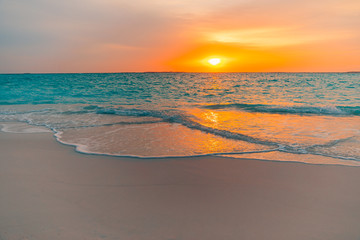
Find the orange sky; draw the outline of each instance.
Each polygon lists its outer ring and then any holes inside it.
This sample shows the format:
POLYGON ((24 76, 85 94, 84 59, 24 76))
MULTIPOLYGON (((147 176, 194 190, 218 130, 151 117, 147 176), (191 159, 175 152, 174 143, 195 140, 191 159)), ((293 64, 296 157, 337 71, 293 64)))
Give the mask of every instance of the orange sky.
POLYGON ((131 1, 113 0, 81 0, 65 1, 43 0, 21 0, 15 1, 5 0, 0 2, 0 72, 105 72, 150 71, 233 71, 237 72, 270 71, 345 71, 360 70, 360 0, 316 0, 227 0, 171 0, 135 0, 131 1), (220 58, 222 62, 214 67, 206 61, 212 57, 220 58))

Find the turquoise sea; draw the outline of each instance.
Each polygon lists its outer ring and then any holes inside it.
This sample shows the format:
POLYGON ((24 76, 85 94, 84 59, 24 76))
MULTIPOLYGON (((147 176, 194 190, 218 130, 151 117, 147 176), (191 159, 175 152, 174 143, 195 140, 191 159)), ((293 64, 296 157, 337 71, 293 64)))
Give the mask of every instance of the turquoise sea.
POLYGON ((284 161, 295 161, 320 164, 360 165, 360 73, 100 73, 98 74, 0 74, 0 126, 3 132, 41 132, 51 131, 59 142, 75 146, 77 151, 87 153, 148 158, 211 155, 284 161))

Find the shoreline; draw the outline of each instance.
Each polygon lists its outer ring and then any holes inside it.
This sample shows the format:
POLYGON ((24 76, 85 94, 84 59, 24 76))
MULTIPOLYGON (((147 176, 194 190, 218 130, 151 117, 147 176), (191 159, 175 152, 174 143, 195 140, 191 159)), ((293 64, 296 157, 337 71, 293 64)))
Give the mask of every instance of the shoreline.
POLYGON ((360 180, 360 169, 356 167, 336 165, 320 165, 290 162, 233 158, 214 156, 144 159, 86 154, 75 152, 73 147, 58 143, 51 133, 8 133, 0 132, 0 240, 21 239, 37 240, 54 239, 202 239, 277 239, 325 239, 356 239, 360 237, 360 230, 358 226, 360 215, 358 204, 360 200, 360 190, 357 185, 360 180))
POLYGON ((149 160, 176 159, 210 157, 214 157, 238 159, 242 159, 262 161, 283 162, 293 162, 316 165, 330 165, 349 166, 360 167, 360 160, 349 158, 333 157, 320 154, 300 154, 278 151, 277 149, 259 150, 251 151, 247 152, 209 153, 195 155, 181 156, 172 155, 166 156, 152 156, 122 155, 109 153, 105 153, 89 151, 86 146, 81 144, 68 142, 61 139, 59 132, 40 126, 36 126, 21 122, 10 121, 8 122, 0 122, 0 133, 21 134, 51 133, 53 139, 59 144, 72 148, 74 152, 81 154, 99 156, 121 158, 129 158, 135 160, 149 160))

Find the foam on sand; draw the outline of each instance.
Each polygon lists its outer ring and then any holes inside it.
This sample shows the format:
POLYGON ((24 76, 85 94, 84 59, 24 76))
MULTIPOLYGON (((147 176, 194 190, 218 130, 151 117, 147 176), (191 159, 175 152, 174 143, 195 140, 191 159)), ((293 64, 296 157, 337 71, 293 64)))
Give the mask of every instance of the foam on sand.
POLYGON ((4 123, 0 123, 0 131, 8 133, 47 133, 51 132, 50 130, 44 127, 38 126, 33 126, 26 123, 12 122, 8 122, 4 123))

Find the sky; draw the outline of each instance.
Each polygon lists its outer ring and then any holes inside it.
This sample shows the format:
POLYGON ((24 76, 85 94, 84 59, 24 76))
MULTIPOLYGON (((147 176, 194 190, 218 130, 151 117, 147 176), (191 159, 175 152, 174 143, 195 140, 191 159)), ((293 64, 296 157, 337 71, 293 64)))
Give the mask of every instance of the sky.
POLYGON ((95 72, 134 72, 157 71, 206 72, 318 72, 360 71, 360 0, 184 0, 62 0, 0 0, 0 73, 95 72), (221 58, 221 63, 215 66, 208 63, 211 58, 221 58))

